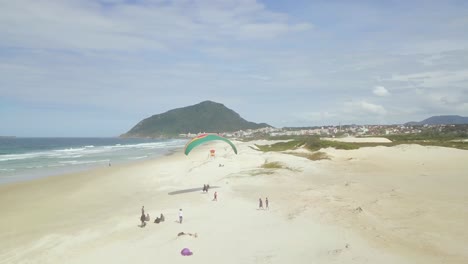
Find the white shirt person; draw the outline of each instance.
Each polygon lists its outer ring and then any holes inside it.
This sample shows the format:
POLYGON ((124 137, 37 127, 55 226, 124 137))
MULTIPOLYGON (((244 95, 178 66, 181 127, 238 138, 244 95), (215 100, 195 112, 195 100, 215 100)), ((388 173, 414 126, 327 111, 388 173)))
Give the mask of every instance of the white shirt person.
POLYGON ((183 213, 181 208, 179 211, 179 223, 181 224, 183 220, 183 213))

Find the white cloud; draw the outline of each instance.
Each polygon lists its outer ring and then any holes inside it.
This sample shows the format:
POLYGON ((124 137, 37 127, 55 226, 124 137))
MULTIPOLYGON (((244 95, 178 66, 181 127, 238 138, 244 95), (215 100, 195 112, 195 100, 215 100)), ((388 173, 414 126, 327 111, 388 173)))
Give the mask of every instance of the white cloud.
MULTIPOLYGON (((248 120, 275 124, 284 119, 287 125, 390 122, 404 122, 442 113, 467 115, 468 52, 466 48, 466 13, 452 3, 431 3, 417 8, 407 1, 394 6, 399 12, 376 2, 347 3, 299 1, 294 8, 270 7, 273 2, 249 0, 224 0, 216 1, 194 0, 26 0, 0 1, 0 99, 26 109, 33 105, 62 105, 67 109, 117 112, 142 117, 209 99, 227 104, 248 120), (434 5, 446 7, 445 12, 431 12, 434 5), (452 18, 459 21, 457 25, 448 26, 452 18)), ((122 133, 126 128, 113 128, 122 133)), ((27 113, 36 116, 35 109, 27 113)))
POLYGON ((466 82, 468 82, 468 69, 460 69, 451 71, 443 70, 422 72, 407 74, 397 74, 386 80, 393 81, 402 81, 410 83, 416 86, 423 87, 433 88, 450 87, 466 87, 466 82))
POLYGON ((385 115, 387 112, 385 108, 383 106, 371 103, 364 101, 360 101, 358 102, 354 102, 349 104, 351 108, 351 113, 357 113, 355 114, 364 113, 381 115, 385 115))
POLYGON ((390 95, 390 94, 386 88, 382 86, 375 86, 373 90, 373 94, 378 95, 376 96, 384 97, 390 95))
POLYGON ((337 115, 334 113, 333 113, 326 111, 319 111, 317 112, 312 112, 301 114, 306 120, 309 120, 315 122, 326 122, 326 121, 336 117, 337 115))
POLYGON ((263 5, 255 1, 221 1, 217 2, 191 1, 146 1, 139 5, 130 3, 126 1, 105 1, 106 6, 101 3, 86 0, 78 1, 56 1, 20 0, 16 1, 3 1, 0 5, 0 47, 17 46, 25 48, 69 49, 78 50, 158 50, 173 49, 183 46, 189 46, 198 41, 220 42, 228 38, 232 40, 255 39, 271 39, 291 33, 298 33, 312 28, 311 23, 290 23, 286 14, 268 11, 263 5))

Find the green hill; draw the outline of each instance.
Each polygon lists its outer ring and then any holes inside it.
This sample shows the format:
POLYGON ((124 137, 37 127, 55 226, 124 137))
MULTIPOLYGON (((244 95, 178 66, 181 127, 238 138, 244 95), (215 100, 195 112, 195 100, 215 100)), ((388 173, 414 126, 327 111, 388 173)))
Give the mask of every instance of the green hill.
POLYGON ((462 124, 468 124, 468 117, 464 117, 456 115, 444 115, 442 116, 433 116, 422 121, 418 122, 409 122, 405 124, 407 125, 441 125, 462 124))
POLYGON ((129 131, 120 137, 174 137, 180 134, 206 132, 232 132, 240 130, 252 129, 256 129, 264 127, 270 127, 270 125, 263 123, 259 124, 247 121, 234 111, 226 107, 222 104, 210 101, 205 101, 198 104, 181 108, 174 109, 161 114, 154 115, 141 121, 129 131))

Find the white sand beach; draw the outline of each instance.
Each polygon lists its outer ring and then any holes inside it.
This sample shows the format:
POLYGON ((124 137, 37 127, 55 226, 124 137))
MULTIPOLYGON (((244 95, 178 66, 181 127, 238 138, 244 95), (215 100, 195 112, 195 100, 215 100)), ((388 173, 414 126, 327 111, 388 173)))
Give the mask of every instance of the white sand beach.
POLYGON ((186 157, 181 151, 159 159, 12 184, 0 186, 0 263, 202 263, 468 263, 468 191, 468 151, 437 147, 425 147, 417 145, 384 146, 351 150, 323 149, 331 159, 315 161, 290 154, 274 152, 263 153, 250 147, 256 142, 236 142, 239 154, 235 155, 226 143, 199 146, 186 157), (152 219, 144 228, 139 227, 142 205, 152 219), (261 169, 264 162, 281 162, 285 169, 261 169), (269 209, 258 210, 258 200, 269 198, 269 209), (208 149, 215 147, 218 155, 215 159, 209 158, 208 149), (184 257, 179 252, 187 247, 195 254, 184 257), (166 220, 158 224, 152 222, 162 212, 166 220), (179 209, 183 209, 184 219, 182 224, 177 223, 179 209), (203 184, 211 184, 208 194, 201 191, 203 184), (178 236, 179 232, 196 233, 197 237, 188 235, 178 236), (212 201, 215 190, 218 194, 218 201, 212 201))

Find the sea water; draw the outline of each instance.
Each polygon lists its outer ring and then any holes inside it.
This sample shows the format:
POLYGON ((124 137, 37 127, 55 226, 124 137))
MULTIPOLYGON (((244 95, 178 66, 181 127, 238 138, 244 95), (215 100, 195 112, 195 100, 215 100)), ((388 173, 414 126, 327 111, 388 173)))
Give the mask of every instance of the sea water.
POLYGON ((11 182, 22 181, 46 176, 62 174, 89 169, 97 167, 108 166, 139 160, 149 159, 165 155, 171 152, 180 149, 186 144, 187 140, 181 139, 157 140, 159 139, 134 139, 112 138, 0 138, 0 184, 11 182))

